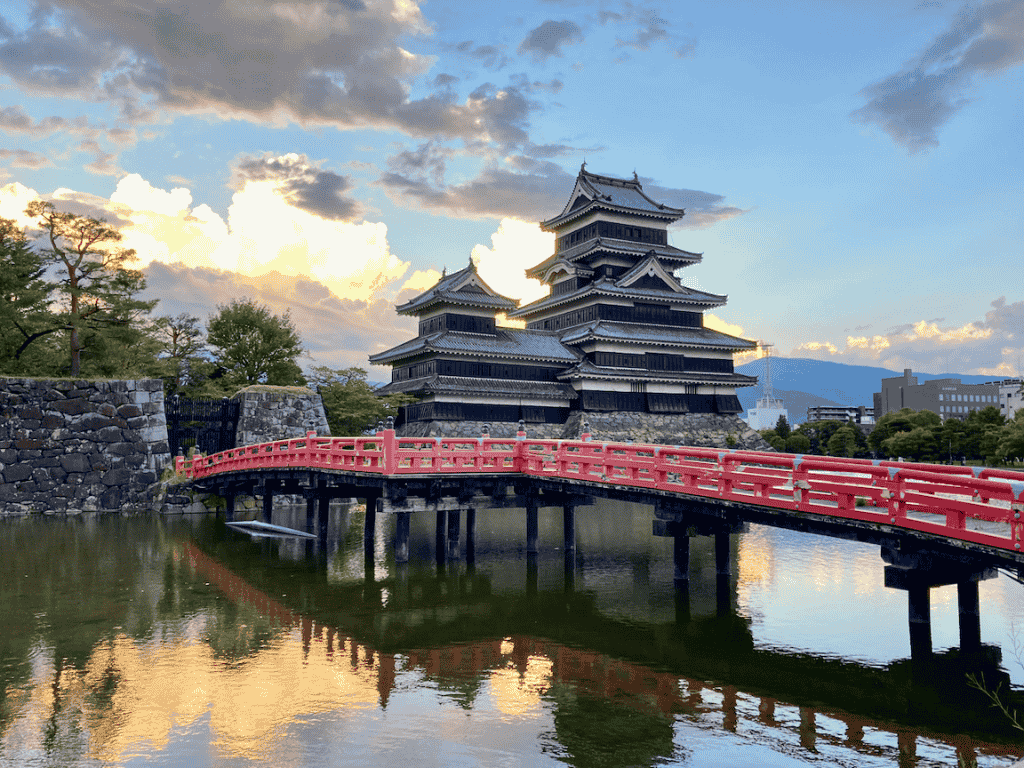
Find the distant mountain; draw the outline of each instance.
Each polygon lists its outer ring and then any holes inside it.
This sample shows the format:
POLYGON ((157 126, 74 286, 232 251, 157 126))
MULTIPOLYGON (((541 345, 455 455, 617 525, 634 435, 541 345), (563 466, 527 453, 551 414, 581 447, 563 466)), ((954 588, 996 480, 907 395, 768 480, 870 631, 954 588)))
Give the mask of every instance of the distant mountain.
MULTIPOLYGON (((806 408, 817 405, 873 406, 873 393, 880 391, 881 379, 902 375, 902 371, 894 371, 880 367, 850 365, 811 359, 772 357, 772 382, 775 395, 782 400, 789 413, 791 423, 798 424, 806 421, 806 408)), ((762 397, 765 374, 765 358, 736 367, 737 372, 758 377, 758 386, 737 389, 737 394, 745 412, 756 405, 757 398, 762 397)), ((994 381, 996 377, 952 373, 934 374, 913 372, 919 383, 940 378, 958 378, 969 385, 994 381)))

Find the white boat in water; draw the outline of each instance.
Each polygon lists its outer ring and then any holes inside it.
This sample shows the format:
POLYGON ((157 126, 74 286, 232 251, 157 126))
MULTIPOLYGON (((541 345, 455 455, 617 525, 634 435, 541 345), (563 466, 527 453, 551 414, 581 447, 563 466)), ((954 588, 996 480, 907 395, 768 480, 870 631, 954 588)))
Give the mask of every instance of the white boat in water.
POLYGON ((309 533, 295 529, 254 520, 248 521, 229 521, 226 525, 240 531, 244 531, 254 537, 295 537, 311 539, 317 538, 316 534, 309 533))

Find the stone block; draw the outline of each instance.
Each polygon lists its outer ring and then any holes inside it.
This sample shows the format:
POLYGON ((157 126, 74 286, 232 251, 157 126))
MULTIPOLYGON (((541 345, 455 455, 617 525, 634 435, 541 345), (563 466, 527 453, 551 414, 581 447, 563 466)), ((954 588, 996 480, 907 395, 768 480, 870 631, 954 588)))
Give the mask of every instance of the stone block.
POLYGON ((99 430, 110 426, 114 423, 109 416, 105 416, 98 413, 88 413, 80 419, 76 421, 76 426, 81 430, 99 430))
POLYGON ((55 410, 68 415, 80 415, 92 411, 92 409, 86 401, 80 398, 72 398, 55 402, 52 407, 55 410))
POLYGON ((15 442, 15 447, 19 449, 19 451, 32 451, 41 449, 44 443, 40 440, 27 438, 23 438, 15 442))
POLYGON ((122 489, 119 487, 112 487, 104 491, 100 497, 99 502, 100 508, 106 510, 115 510, 120 508, 122 504, 122 489))
POLYGON ((61 428, 65 422, 64 418, 60 415, 52 414, 48 414, 42 419, 41 424, 42 428, 50 430, 61 428))
POLYGON ((0 448, 0 463, 8 464, 16 462, 18 457, 17 450, 9 447, 0 448))
POLYGON ((137 449, 133 443, 127 442, 118 442, 112 443, 106 448, 106 453, 116 456, 127 456, 135 453, 137 449))
POLYGON ((14 484, 8 483, 0 482, 0 502, 8 502, 6 503, 21 501, 22 495, 14 484))
POLYGON ((97 442, 112 443, 123 441, 123 432, 122 428, 115 426, 109 426, 98 431, 94 437, 97 442))
POLYGON ((89 471, 91 464, 88 457, 80 453, 72 453, 59 458, 60 465, 66 472, 83 473, 89 471))
POLYGON ((142 415, 142 411, 137 405, 123 405, 116 410, 118 416, 124 419, 132 419, 142 415))
POLYGON ((102 475, 102 483, 107 486, 118 486, 128 484, 133 476, 131 470, 123 467, 113 469, 109 470, 102 475))
POLYGON ((15 463, 5 467, 3 474, 4 481, 8 484, 27 480, 32 477, 33 471, 32 466, 26 463, 15 463))
POLYGON ((18 417, 23 420, 39 420, 43 418, 43 413, 37 405, 27 405, 18 410, 18 417))
POLYGON ((116 415, 116 408, 112 404, 108 403, 101 403, 97 409, 97 412, 103 416, 110 418, 116 415))

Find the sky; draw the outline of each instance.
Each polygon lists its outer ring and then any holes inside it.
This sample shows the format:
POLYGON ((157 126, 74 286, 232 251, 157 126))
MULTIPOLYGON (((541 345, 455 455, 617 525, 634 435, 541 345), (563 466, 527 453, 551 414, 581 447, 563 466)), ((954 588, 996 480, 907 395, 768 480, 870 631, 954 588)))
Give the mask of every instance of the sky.
POLYGON ((706 316, 708 326, 774 345, 773 354, 922 371, 1019 376, 1024 355, 1024 184, 1024 0, 967 3, 918 0, 702 2, 527 0, 480 3, 433 0, 265 0, 186 2, 179 0, 5 0, 0 11, 0 215, 29 225, 23 210, 32 199, 50 200, 60 209, 108 219, 136 252, 158 315, 192 314, 204 320, 231 299, 249 297, 291 317, 307 346, 302 366, 365 367, 377 381, 390 378, 366 359, 416 334, 414 319, 396 316, 393 308, 472 260, 494 290, 527 302, 546 292, 522 273, 552 253, 555 238, 536 224, 562 211, 583 161, 591 172, 640 179, 650 197, 688 212, 670 230, 670 244, 705 256, 677 274, 685 284, 730 297, 727 305, 706 316))

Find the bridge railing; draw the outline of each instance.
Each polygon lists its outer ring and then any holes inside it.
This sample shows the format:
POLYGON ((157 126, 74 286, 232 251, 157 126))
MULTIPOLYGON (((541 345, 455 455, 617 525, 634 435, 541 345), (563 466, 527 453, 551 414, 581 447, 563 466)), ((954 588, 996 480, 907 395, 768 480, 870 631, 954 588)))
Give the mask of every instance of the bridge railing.
POLYGON ((1024 474, 1007 470, 707 448, 573 440, 527 439, 522 433, 516 438, 426 438, 396 437, 394 430, 383 430, 370 437, 305 437, 246 446, 205 457, 178 458, 178 472, 197 480, 223 472, 264 468, 293 468, 333 469, 393 476, 424 474, 512 473, 632 487, 893 525, 1019 551, 1024 537, 1024 474))

